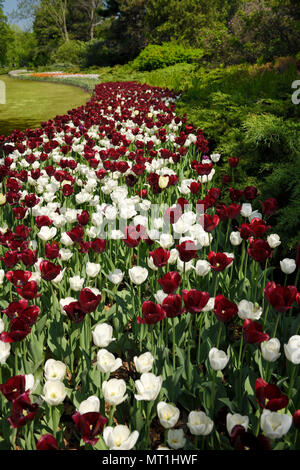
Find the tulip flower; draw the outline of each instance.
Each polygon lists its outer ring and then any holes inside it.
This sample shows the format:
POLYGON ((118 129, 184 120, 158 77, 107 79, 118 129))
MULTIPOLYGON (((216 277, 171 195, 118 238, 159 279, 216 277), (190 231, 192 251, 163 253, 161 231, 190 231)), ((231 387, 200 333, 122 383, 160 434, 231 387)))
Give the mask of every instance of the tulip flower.
POLYGON ((197 252, 197 248, 193 240, 187 240, 185 241, 184 241, 180 244, 176 246, 177 252, 178 250, 180 260, 185 263, 189 262, 190 261, 194 258, 198 258, 197 252))
POLYGON ((61 361, 56 360, 52 359, 49 359, 45 362, 44 367, 44 373, 46 380, 58 380, 62 381, 64 378, 66 374, 66 365, 61 361))
POLYGON ((276 311, 280 312, 284 312, 291 308, 296 298, 297 290, 296 286, 288 286, 284 287, 279 284, 274 283, 276 282, 269 281, 265 287, 264 292, 268 301, 276 311))
POLYGON ((289 430, 292 424, 293 418, 289 415, 280 413, 266 409, 264 409, 260 420, 261 428, 265 436, 271 439, 279 439, 285 435, 289 430))
POLYGON ((191 433, 192 434, 197 436, 202 435, 200 436, 205 436, 211 433, 212 430, 214 425, 213 421, 202 411, 191 411, 188 416, 188 420, 187 425, 191 433))
POLYGON ((19 428, 23 426, 34 419, 38 409, 39 405, 36 403, 32 404, 29 397, 29 393, 26 392, 20 395, 19 395, 12 401, 12 405, 11 414, 8 418, 9 422, 13 428, 19 428))
POLYGON ((226 427, 229 435, 231 435, 231 433, 234 427, 238 425, 241 426, 247 431, 249 423, 249 419, 248 416, 243 416, 237 413, 233 414, 229 412, 226 416, 226 427))
POLYGON ((238 312, 238 308, 236 304, 232 302, 224 296, 222 295, 218 295, 215 297, 214 312, 219 321, 223 322, 227 322, 231 320, 238 312))
POLYGON ((224 270, 226 267, 230 265, 233 260, 233 258, 232 257, 228 257, 225 253, 216 253, 212 251, 208 254, 208 260, 212 269, 216 272, 220 272, 224 270))
POLYGON ((168 432, 167 438, 167 442, 171 448, 176 450, 184 447, 186 440, 183 429, 169 429, 168 432))
POLYGON ((177 423, 179 418, 180 412, 180 410, 172 405, 168 404, 165 402, 159 402, 157 405, 157 412, 160 423, 165 429, 168 429, 174 427, 177 423))
POLYGON ((243 337, 245 342, 250 344, 261 343, 264 341, 268 341, 270 338, 268 334, 267 333, 263 333, 263 329, 262 325, 257 322, 253 321, 249 319, 245 319, 242 330, 243 334, 243 337))
POLYGON ((117 340, 111 336, 113 336, 113 330, 112 326, 106 323, 101 323, 97 325, 96 326, 92 332, 92 336, 94 344, 99 347, 102 348, 106 348, 111 342, 117 340))
POLYGON ((287 344, 284 344, 284 350, 286 358, 295 365, 300 364, 300 336, 298 335, 294 335, 289 338, 289 339, 287 344))
POLYGON ((150 372, 148 373, 143 373, 140 378, 140 379, 135 381, 136 388, 138 393, 135 395, 135 399, 139 401, 143 400, 148 401, 152 401, 156 399, 161 389, 162 383, 162 376, 156 376, 150 372))
POLYGON ((145 301, 142 306, 142 317, 138 316, 136 321, 140 324, 144 323, 148 325, 157 323, 158 322, 162 320, 166 317, 166 312, 162 307, 161 305, 157 304, 156 304, 152 301, 145 301))
POLYGON ((85 400, 80 403, 78 410, 80 414, 84 414, 90 412, 99 412, 100 406, 100 401, 98 397, 96 396, 90 396, 85 400))
POLYGON ((273 384, 269 384, 264 380, 262 378, 258 378, 255 384, 255 388, 256 398, 261 408, 267 409, 273 411, 277 411, 287 407, 289 399, 288 399, 287 395, 284 395, 277 386, 273 384))
POLYGON ((168 294, 173 294, 178 288, 181 282, 181 278, 180 274, 176 271, 172 271, 167 273, 163 276, 163 278, 158 279, 158 283, 160 284, 164 292, 168 294))
POLYGON ((141 374, 145 373, 150 372, 153 366, 154 359, 153 355, 149 352, 145 352, 139 356, 134 356, 133 360, 135 365, 136 371, 141 374))
POLYGON ((139 432, 137 431, 130 432, 129 428, 124 425, 118 425, 114 427, 108 426, 105 427, 103 433, 103 438, 107 447, 111 450, 131 450, 135 445, 137 441, 139 436, 139 432))
POLYGON ((182 293, 184 303, 186 308, 189 313, 195 314, 200 313, 206 305, 207 304, 210 297, 208 292, 205 292, 199 291, 195 289, 190 289, 192 290, 183 290, 182 293))
POLYGON ((59 450, 58 444, 56 439, 50 434, 45 434, 40 437, 36 444, 36 449, 39 450, 48 450, 46 451, 53 450, 59 450))
POLYGON ((72 417, 76 427, 76 430, 86 444, 87 443, 93 445, 97 444, 99 439, 97 436, 103 432, 104 427, 107 422, 107 418, 103 417, 99 412, 88 412, 83 414, 76 412, 72 417))

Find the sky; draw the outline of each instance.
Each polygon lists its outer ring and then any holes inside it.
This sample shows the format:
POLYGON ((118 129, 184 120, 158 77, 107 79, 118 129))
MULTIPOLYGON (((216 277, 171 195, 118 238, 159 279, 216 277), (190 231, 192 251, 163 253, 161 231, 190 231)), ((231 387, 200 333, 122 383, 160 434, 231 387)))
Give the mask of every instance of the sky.
POLYGON ((8 22, 11 23, 18 25, 20 28, 25 29, 28 27, 28 22, 25 21, 27 20, 18 20, 9 18, 9 14, 14 10, 16 9, 18 2, 18 0, 4 0, 3 5, 3 10, 5 15, 8 16, 8 22))

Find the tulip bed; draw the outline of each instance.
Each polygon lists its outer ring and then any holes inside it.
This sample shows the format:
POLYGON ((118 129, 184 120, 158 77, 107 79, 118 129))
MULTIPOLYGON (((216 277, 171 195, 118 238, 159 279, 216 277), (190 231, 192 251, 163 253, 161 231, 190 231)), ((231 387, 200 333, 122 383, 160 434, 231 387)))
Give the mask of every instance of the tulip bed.
POLYGON ((208 143, 201 131, 176 114, 175 103, 178 96, 171 90, 128 82, 98 84, 93 95, 86 105, 42 124, 39 129, 15 132, 2 141, 3 153, 0 165, 2 191, 0 231, 1 271, 0 369, 1 449, 45 450, 90 449, 179 449, 220 450, 299 449, 300 405, 300 377, 299 294, 297 288, 300 260, 284 259, 280 266, 286 277, 282 285, 273 278, 272 254, 281 241, 272 231, 270 218, 276 209, 276 199, 259 202, 258 190, 252 186, 244 188, 235 179, 236 157, 229 160, 233 175, 224 175, 219 188, 214 181, 219 177, 221 156, 210 152, 208 143))

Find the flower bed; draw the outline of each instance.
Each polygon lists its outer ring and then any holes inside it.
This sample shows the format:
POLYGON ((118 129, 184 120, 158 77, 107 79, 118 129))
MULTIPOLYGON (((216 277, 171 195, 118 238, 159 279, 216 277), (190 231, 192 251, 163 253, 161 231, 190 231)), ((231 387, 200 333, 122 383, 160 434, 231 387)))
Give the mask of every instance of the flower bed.
POLYGON ((0 330, 2 449, 157 449, 291 449, 298 448, 300 381, 297 370, 300 361, 299 310, 300 296, 296 287, 288 282, 289 276, 299 276, 300 259, 282 260, 281 269, 286 274, 283 286, 273 280, 272 254, 281 241, 272 231, 269 219, 276 210, 277 202, 273 198, 261 202, 254 186, 234 190, 234 172, 240 160, 231 157, 232 175, 223 175, 221 187, 215 185, 221 155, 212 153, 202 131, 176 115, 175 103, 178 95, 169 90, 130 82, 97 84, 93 96, 86 105, 42 124, 40 129, 15 132, 2 142, 4 153, 0 167, 2 185, 1 206, 2 317, 0 330))

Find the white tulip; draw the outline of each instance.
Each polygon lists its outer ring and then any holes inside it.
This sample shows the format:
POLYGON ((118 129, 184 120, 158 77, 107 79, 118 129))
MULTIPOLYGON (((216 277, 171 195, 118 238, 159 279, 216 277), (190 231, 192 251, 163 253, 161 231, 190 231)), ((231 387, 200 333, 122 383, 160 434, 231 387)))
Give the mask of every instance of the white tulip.
POLYGON ((261 418, 260 422, 261 428, 265 436, 271 439, 278 439, 285 435, 289 430, 292 424, 293 417, 290 415, 277 412, 273 412, 267 409, 264 409, 261 418))
POLYGON ((294 272, 296 269, 296 263, 294 259, 284 258, 286 259, 281 260, 280 263, 280 267, 282 272, 286 274, 290 274, 294 272))
POLYGON ((66 232, 65 232, 63 233, 62 234, 60 239, 60 243, 61 243, 65 246, 71 246, 73 245, 73 241, 72 240, 66 232))
POLYGON ((86 267, 86 272, 87 276, 92 278, 96 277, 99 273, 101 268, 100 264, 97 263, 87 262, 86 267))
POLYGON ((70 286, 71 290, 77 291, 81 291, 83 287, 84 282, 84 278, 79 278, 81 277, 77 275, 70 278, 69 279, 70 286))
POLYGON ((33 374, 26 374, 25 377, 25 391, 30 391, 30 393, 33 393, 37 387, 39 383, 39 380, 37 380, 35 381, 33 374))
POLYGON ((48 380, 44 385, 42 398, 50 405, 52 406, 56 406, 62 403, 64 400, 66 396, 66 391, 64 383, 59 380, 48 380))
POLYGON ((64 379, 66 372, 66 366, 63 362, 56 360, 52 359, 48 359, 44 365, 44 371, 45 377, 48 381, 55 380, 60 380, 60 381, 64 379))
POLYGON ((6 343, 0 340, 0 364, 4 364, 8 358, 10 354, 11 349, 11 345, 10 343, 6 343))
POLYGON ((102 387, 102 392, 104 396, 105 401, 109 403, 111 405, 115 406, 123 402, 127 399, 128 395, 126 394, 125 396, 126 390, 126 382, 122 379, 111 379, 103 382, 102 387))
POLYGON ((0 334, 5 330, 5 326, 4 322, 0 317, 0 334))
POLYGON ((229 434, 230 435, 232 430, 236 425, 240 425, 244 427, 246 431, 247 431, 249 423, 249 419, 248 416, 243 416, 237 413, 235 414, 228 413, 226 417, 226 427, 229 434))
POLYGON ((119 269, 115 269, 114 271, 109 273, 108 276, 109 281, 116 285, 121 283, 124 277, 124 273, 119 269))
POLYGON ((110 426, 106 426, 103 431, 103 438, 106 445, 110 450, 131 450, 135 445, 137 441, 139 436, 139 432, 137 431, 130 432, 129 428, 124 425, 118 425, 114 427, 114 428, 110 426))
POLYGON ((294 335, 289 339, 288 344, 284 344, 284 351, 287 359, 293 363, 294 364, 300 364, 300 336, 298 335, 294 335))
POLYGON ((241 237, 240 232, 238 231, 232 231, 230 235, 230 241, 233 246, 237 246, 241 244, 243 240, 241 237))
POLYGON ((206 312, 211 311, 214 309, 215 298, 214 297, 210 297, 206 305, 202 308, 202 312, 206 312))
POLYGON ((229 360, 229 358, 225 352, 214 347, 210 349, 208 357, 209 359, 210 365, 212 369, 216 371, 221 370, 225 368, 229 360))
POLYGON ((191 411, 188 416, 188 420, 187 425, 192 435, 200 435, 205 436, 211 433, 212 430, 214 425, 213 421, 202 411, 191 411))
POLYGON ((98 397, 96 396, 90 396, 85 400, 80 403, 78 410, 81 414, 92 412, 99 412, 100 406, 100 401, 98 397))
POLYGON ((195 268, 196 274, 199 276, 203 277, 207 275, 210 272, 211 268, 210 263, 206 260, 198 260, 196 263, 195 268))
POLYGON ((93 341, 95 345, 102 348, 106 348, 111 342, 116 340, 116 339, 112 337, 113 333, 113 329, 112 326, 106 323, 101 323, 97 325, 96 325, 95 329, 92 331, 92 335, 93 341))
POLYGON ((67 249, 61 248, 59 251, 60 256, 62 261, 66 261, 70 260, 73 255, 73 253, 72 251, 67 249))
POLYGON ((271 234, 267 237, 267 241, 270 247, 271 248, 275 248, 281 244, 280 238, 278 234, 271 234))
POLYGON ((47 241, 55 237, 57 230, 55 227, 42 226, 40 230, 37 235, 41 240, 46 241, 47 241))
POLYGON ((215 163, 217 163, 220 159, 221 155, 217 153, 212 154, 210 155, 210 159, 215 163))
POLYGON ((158 304, 162 304, 164 299, 169 295, 167 294, 162 290, 157 291, 154 295, 154 297, 156 301, 158 304))
POLYGON ((172 264, 171 265, 177 262, 179 255, 179 253, 177 249, 176 248, 172 248, 170 251, 170 256, 168 260, 168 264, 172 264))
POLYGON ((241 319, 245 319, 247 318, 253 320, 259 320, 262 314, 262 308, 256 304, 252 304, 254 303, 245 299, 244 299, 239 302, 238 307, 238 315, 241 319))
POLYGON ((100 349, 97 354, 97 366, 100 371, 104 373, 113 372, 122 366, 122 360, 119 358, 116 359, 113 354, 108 351, 105 349, 100 349))
POLYGON ((140 379, 135 381, 135 385, 138 393, 135 396, 136 400, 140 401, 141 400, 151 401, 156 399, 161 389, 162 383, 162 376, 156 376, 152 373, 148 373, 143 373, 140 378, 140 379))
POLYGON ((137 372, 142 374, 145 373, 149 372, 151 370, 153 365, 154 359, 153 355, 149 352, 145 352, 139 356, 134 356, 133 360, 136 368, 137 372))
POLYGON ((145 268, 139 266, 135 266, 128 270, 130 279, 134 284, 139 285, 143 283, 147 279, 148 275, 148 270, 145 268))
POLYGON ((162 233, 164 234, 161 234, 159 242, 160 246, 165 249, 168 249, 172 247, 174 243, 174 240, 172 235, 167 233, 162 233))
POLYGON ((186 442, 186 438, 185 438, 183 429, 169 429, 168 431, 167 438, 167 442, 171 448, 176 450, 177 449, 183 448, 186 442))
POLYGON ((280 341, 276 338, 272 338, 267 341, 265 341, 260 344, 262 355, 265 360, 269 362, 274 362, 281 356, 280 349, 280 341))
POLYGON ((173 427, 177 424, 180 414, 180 412, 178 408, 172 405, 165 402, 159 402, 157 405, 157 412, 160 423, 165 429, 168 429, 173 427))
POLYGON ((5 271, 2 269, 0 269, 0 285, 2 285, 4 281, 5 275, 5 271))
POLYGON ((240 212, 243 217, 249 217, 252 213, 253 212, 251 203, 243 203, 241 208, 241 212, 240 212))

